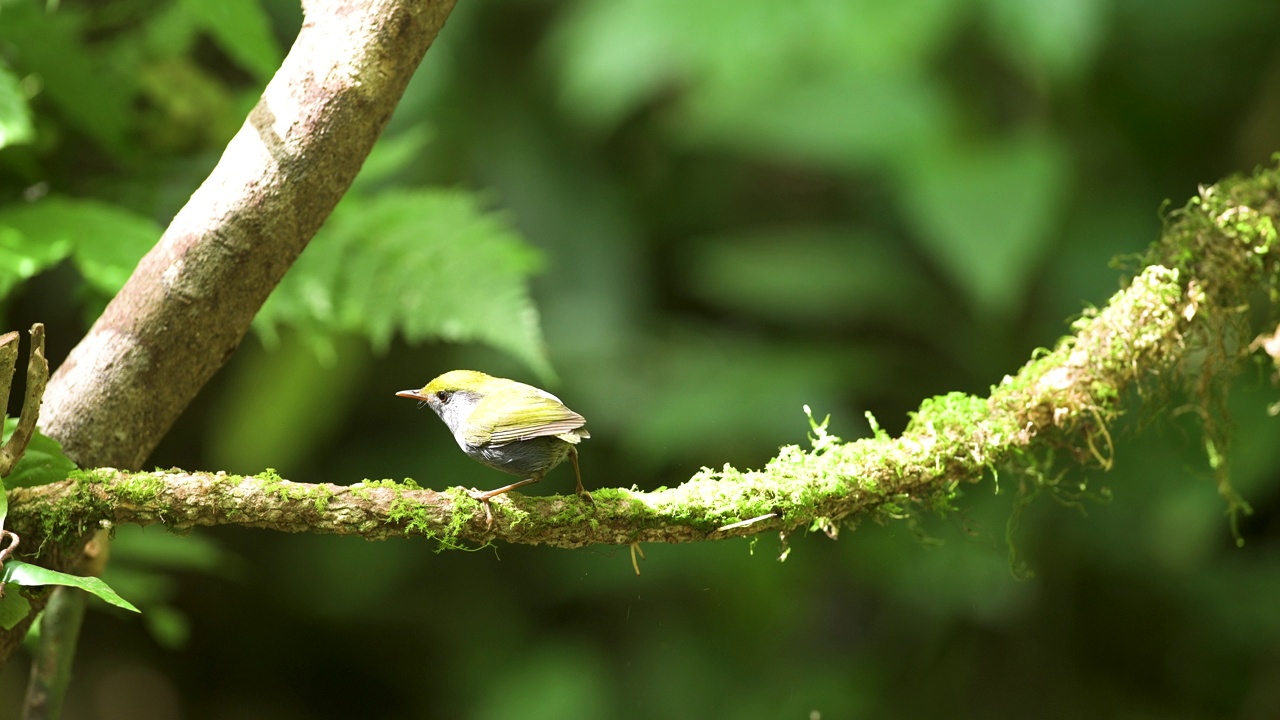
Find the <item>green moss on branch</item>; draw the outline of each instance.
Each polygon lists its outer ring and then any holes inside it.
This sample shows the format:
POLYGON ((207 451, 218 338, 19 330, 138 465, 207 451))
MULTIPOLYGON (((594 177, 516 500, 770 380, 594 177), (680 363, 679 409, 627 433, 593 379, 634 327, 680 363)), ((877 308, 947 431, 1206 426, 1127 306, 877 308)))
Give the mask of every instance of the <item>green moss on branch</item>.
POLYGON ((1108 428, 1123 411, 1122 402, 1185 389, 1199 400, 1220 486, 1234 509, 1245 508, 1231 490, 1220 456, 1227 443, 1222 405, 1226 384, 1252 339, 1243 309, 1260 288, 1276 298, 1277 173, 1272 168, 1207 189, 1170 217, 1163 238, 1150 250, 1145 268, 1102 309, 1085 313, 1052 351, 1040 351, 1021 370, 997 383, 986 398, 956 393, 924 400, 900 438, 890 438, 873 423, 874 436, 849 443, 827 433, 826 424, 811 421, 812 447, 785 446, 762 470, 704 469, 678 487, 647 492, 597 489, 594 508, 571 496, 529 497, 513 492, 493 500, 495 523, 488 529, 482 507, 460 488, 438 493, 407 482, 368 481, 349 486, 290 483, 273 472, 247 477, 173 470, 141 474, 102 469, 50 485, 11 491, 11 524, 57 541, 105 523, 162 523, 176 529, 202 525, 233 524, 286 531, 349 534, 373 539, 424 535, 447 547, 492 541, 563 546, 695 541, 816 527, 833 535, 842 522, 893 519, 918 508, 947 509, 961 484, 979 481, 988 472, 1012 473, 1041 487, 1058 478, 1049 456, 1108 470, 1116 455, 1108 428))

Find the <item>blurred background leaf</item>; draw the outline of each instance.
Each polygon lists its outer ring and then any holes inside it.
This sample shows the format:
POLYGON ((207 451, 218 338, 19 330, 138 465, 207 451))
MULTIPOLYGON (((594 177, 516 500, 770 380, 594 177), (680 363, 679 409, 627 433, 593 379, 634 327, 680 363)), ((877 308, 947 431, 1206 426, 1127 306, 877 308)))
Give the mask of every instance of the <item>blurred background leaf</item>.
POLYGON ((924 248, 986 315, 1009 316, 1016 312, 1026 287, 1053 242, 1053 230, 1069 172, 1065 153, 1052 138, 1032 135, 997 141, 982 147, 945 146, 936 153, 920 156, 919 163, 905 180, 906 215, 919 225, 919 238, 924 248))
POLYGON ((6 67, 0 64, 0 148, 10 145, 29 143, 34 137, 34 129, 29 108, 18 78, 6 67))
POLYGON ((1094 60, 1105 31, 1110 3, 1105 0, 1047 0, 1037 3, 1027 3, 1016 0, 983 0, 988 16, 986 26, 992 42, 1009 55, 1011 61, 1031 79, 1067 84, 1079 78, 1089 67, 1094 60))
MULTIPOLYGON (((435 416, 391 396, 452 368, 469 367, 546 385, 587 418, 593 435, 580 456, 587 487, 675 485, 702 466, 756 466, 809 432, 802 403, 845 438, 867 434, 866 410, 896 433, 922 398, 952 391, 980 393, 1060 337, 1084 305, 1104 303, 1124 277, 1108 263, 1158 237, 1163 199, 1180 204, 1203 183, 1268 162, 1280 143, 1280 4, 1250 0, 1077 0, 742 1, 476 0, 456 7, 349 195, 288 276, 233 360, 200 395, 151 459, 156 464, 249 473, 274 466, 291 479, 317 482, 412 476, 428 487, 486 486, 501 479, 462 455, 435 416)), ((966 488, 953 517, 844 528, 838 541, 796 532, 785 564, 778 538, 650 548, 637 579, 627 549, 502 548, 437 555, 430 543, 357 541, 224 528, 175 538, 155 529, 119 528, 107 580, 145 609, 142 619, 97 612, 86 625, 67 716, 311 717, 1025 717, 1036 710, 1063 717, 1258 718, 1277 716, 1280 490, 1269 368, 1244 373, 1233 399, 1232 479, 1256 510, 1235 548, 1190 414, 1156 406, 1115 425, 1116 470, 1068 477, 1112 490, 1112 501, 1075 510, 1040 500, 1024 512, 1015 542, 1036 577, 1014 579, 1003 535, 1020 477, 966 488), (333 653, 375 661, 345 664, 342 693, 333 693, 333 653)), ((10 328, 45 321, 54 366, 216 161, 302 22, 296 1, 1 0, 0 128, 29 108, 30 137, 0 148, 0 307, 10 328)), ((17 662, 0 674, 0 719, 15 716, 24 670, 17 662)), ((568 493, 568 474, 553 473, 534 493, 568 493)))

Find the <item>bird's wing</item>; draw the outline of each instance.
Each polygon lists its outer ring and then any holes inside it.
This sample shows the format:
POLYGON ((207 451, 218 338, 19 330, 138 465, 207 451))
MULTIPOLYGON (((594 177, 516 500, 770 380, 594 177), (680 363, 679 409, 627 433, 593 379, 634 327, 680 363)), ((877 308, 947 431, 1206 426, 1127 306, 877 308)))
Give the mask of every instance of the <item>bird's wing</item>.
POLYGON ((467 442, 476 445, 500 446, 537 437, 561 435, 585 426, 585 418, 568 408, 555 397, 542 391, 530 392, 516 390, 511 392, 501 391, 490 394, 479 402, 469 419, 471 428, 467 435, 467 442))

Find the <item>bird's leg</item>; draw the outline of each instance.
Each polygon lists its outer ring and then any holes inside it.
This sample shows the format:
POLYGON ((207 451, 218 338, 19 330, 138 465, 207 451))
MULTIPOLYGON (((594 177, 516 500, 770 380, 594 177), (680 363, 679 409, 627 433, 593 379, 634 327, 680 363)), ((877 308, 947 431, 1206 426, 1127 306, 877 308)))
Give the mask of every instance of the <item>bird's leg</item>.
POLYGON ((581 481, 577 449, 571 446, 570 449, 570 456, 575 472, 576 486, 575 491, 579 497, 590 504, 594 505, 594 501, 589 492, 586 491, 581 481))
POLYGON ((525 485, 537 482, 541 479, 541 475, 535 475, 523 480, 493 490, 480 492, 475 492, 472 496, 481 501, 487 501, 492 498, 501 495, 525 485))
POLYGON ((491 498, 504 494, 522 486, 540 481, 542 477, 543 473, 536 473, 529 478, 489 491, 485 491, 469 490, 468 493, 471 497, 481 502, 485 510, 486 516, 486 529, 492 526, 493 518, 490 503, 491 498))

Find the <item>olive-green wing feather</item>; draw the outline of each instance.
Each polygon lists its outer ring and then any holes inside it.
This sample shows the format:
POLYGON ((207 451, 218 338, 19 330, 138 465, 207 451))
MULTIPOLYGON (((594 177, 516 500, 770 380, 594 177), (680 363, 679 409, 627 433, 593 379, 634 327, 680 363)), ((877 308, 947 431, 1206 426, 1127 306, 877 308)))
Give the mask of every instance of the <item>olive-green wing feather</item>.
MULTIPOLYGON (((467 442, 474 445, 500 446, 537 437, 563 435, 583 427, 586 419, 568 408, 554 396, 532 387, 521 385, 507 390, 490 393, 477 404, 469 419, 470 428, 466 435, 467 442)), ((577 435, 586 436, 585 430, 577 435)))

